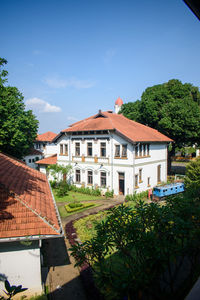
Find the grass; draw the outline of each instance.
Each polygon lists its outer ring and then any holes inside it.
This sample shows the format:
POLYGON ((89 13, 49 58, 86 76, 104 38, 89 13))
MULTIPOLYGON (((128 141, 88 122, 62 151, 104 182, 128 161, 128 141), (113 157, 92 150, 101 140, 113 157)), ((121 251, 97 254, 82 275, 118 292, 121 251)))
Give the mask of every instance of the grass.
POLYGON ((84 218, 79 219, 79 220, 74 222, 74 226, 76 230, 78 236, 82 242, 89 240, 96 234, 96 230, 95 227, 98 223, 106 218, 107 211, 102 211, 98 213, 93 215, 88 216, 84 218))
MULTIPOLYGON (((83 242, 90 239, 95 236, 96 232, 96 230, 95 228, 98 223, 106 219, 107 211, 108 210, 104 211, 101 211, 96 214, 91 215, 84 218, 82 218, 74 222, 74 227, 80 240, 83 242)), ((136 202, 132 201, 130 201, 124 204, 124 205, 128 206, 132 208, 135 208, 136 202)))
POLYGON ((62 197, 58 197, 56 194, 56 189, 53 189, 54 199, 55 197, 56 202, 73 202, 74 200, 81 201, 91 201, 103 199, 103 197, 101 196, 95 196, 91 195, 83 194, 77 192, 69 191, 67 196, 62 197))
POLYGON ((95 205, 91 207, 88 207, 84 208, 84 207, 79 210, 74 212, 68 213, 64 205, 63 206, 59 206, 58 209, 61 217, 64 218, 71 215, 81 212, 82 212, 88 209, 100 206, 100 204, 95 204, 95 205))

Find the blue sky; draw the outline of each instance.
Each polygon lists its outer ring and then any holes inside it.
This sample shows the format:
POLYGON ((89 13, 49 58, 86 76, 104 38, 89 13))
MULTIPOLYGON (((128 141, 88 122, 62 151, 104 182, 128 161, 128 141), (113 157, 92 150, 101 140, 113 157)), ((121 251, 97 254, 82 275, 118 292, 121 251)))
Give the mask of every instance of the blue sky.
POLYGON ((200 86, 200 23, 182 0, 170 0, 166 1, 154 0, 126 0, 118 1, 90 0, 0 0, 1 13, 0 22, 0 56, 8 60, 7 69, 9 73, 8 84, 17 87, 23 94, 27 109, 32 109, 40 123, 39 134, 48 131, 59 132, 70 124, 96 113, 99 109, 106 110, 113 109, 115 100, 120 96, 124 103, 140 99, 142 93, 147 87, 168 81, 173 78, 179 79, 183 82, 189 82, 196 86, 200 86))

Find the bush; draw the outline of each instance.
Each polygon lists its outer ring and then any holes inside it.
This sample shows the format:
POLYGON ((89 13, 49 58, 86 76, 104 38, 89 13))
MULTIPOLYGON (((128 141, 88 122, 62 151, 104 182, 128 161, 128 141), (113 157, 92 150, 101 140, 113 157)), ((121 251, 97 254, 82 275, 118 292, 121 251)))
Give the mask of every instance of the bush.
POLYGON ((140 201, 136 207, 132 209, 128 206, 122 205, 115 207, 109 211, 106 219, 95 227, 96 232, 94 236, 81 244, 75 243, 72 248, 72 255, 77 259, 77 266, 81 266, 86 263, 92 266, 94 273, 96 283, 100 290, 105 296, 106 299, 121 299, 125 298, 132 299, 184 299, 196 280, 199 276, 200 262, 199 257, 200 245, 200 241, 199 237, 200 233, 199 221, 200 217, 200 204, 196 199, 186 198, 182 195, 177 195, 167 201, 165 207, 155 203, 146 204, 140 201))
POLYGON ((67 195, 69 190, 69 185, 65 182, 60 182, 58 188, 57 187, 57 191, 56 195, 59 197, 63 197, 67 195))
POLYGON ((73 202, 75 203, 70 203, 67 205, 71 208, 81 207, 84 205, 82 203, 78 202, 73 202))
POLYGON ((52 188, 55 188, 53 189, 57 188, 57 184, 58 185, 56 181, 54 179, 53 181, 49 181, 50 184, 52 188))
POLYGON ((96 204, 92 203, 86 203, 82 204, 81 202, 82 206, 80 207, 81 206, 77 207, 71 208, 69 204, 64 206, 66 207, 65 208, 68 213, 70 213, 80 210, 84 208, 88 208, 93 206, 96 204))
POLYGON ((70 185, 69 188, 69 190, 71 190, 75 192, 78 192, 84 194, 92 195, 96 196, 100 196, 101 194, 101 190, 97 188, 97 189, 92 188, 91 190, 89 187, 84 188, 86 187, 81 187, 79 188, 74 185, 70 185))
POLYGON ((105 193, 105 197, 108 198, 113 198, 114 194, 114 193, 113 189, 112 191, 108 191, 105 193))
POLYGON ((91 191, 91 195, 98 196, 102 195, 101 194, 101 193, 100 189, 96 188, 98 189, 92 189, 91 191))
POLYGON ((136 193, 135 191, 135 193, 130 195, 126 195, 125 200, 126 202, 130 201, 137 202, 141 200, 146 200, 148 196, 148 191, 144 191, 140 193, 136 193))

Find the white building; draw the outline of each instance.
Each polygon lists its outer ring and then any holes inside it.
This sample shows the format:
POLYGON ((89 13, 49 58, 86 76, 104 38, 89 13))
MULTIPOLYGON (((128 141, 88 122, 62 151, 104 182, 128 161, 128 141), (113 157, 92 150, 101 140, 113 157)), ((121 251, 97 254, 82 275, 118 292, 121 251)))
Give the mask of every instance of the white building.
POLYGON ((55 143, 54 144, 53 140, 57 135, 58 134, 49 131, 47 132, 42 134, 38 134, 35 142, 34 143, 34 148, 42 152, 44 157, 48 157, 54 154, 56 154, 56 148, 57 150, 55 143))
MULTIPOLYGON (((167 146, 172 140, 156 130, 149 127, 128 119, 122 115, 108 111, 104 112, 100 111, 95 115, 75 123, 68 128, 62 131, 54 140, 57 144, 57 163, 64 165, 72 165, 73 171, 70 177, 70 181, 80 187, 81 186, 99 188, 104 192, 107 190, 113 190, 115 195, 122 194, 132 194, 136 191, 139 192, 144 191, 155 186, 159 183, 167 181, 167 146)), ((118 112, 123 102, 119 97, 115 103, 115 109, 118 112)))
MULTIPOLYGON (((40 251, 43 239, 56 238, 63 236, 63 231, 58 211, 46 177, 44 174, 27 166, 22 162, 0 153, 0 244, 0 273, 1 277, 0 286, 0 295, 3 296, 4 284, 2 278, 7 279, 11 285, 22 285, 23 288, 29 288, 24 293, 29 298, 30 295, 41 294, 42 292, 41 267, 42 268, 40 251)), ((20 297, 23 295, 20 293, 20 297)))
POLYGON ((36 163, 37 161, 42 159, 44 156, 42 152, 33 148, 33 149, 30 150, 29 154, 24 157, 23 160, 26 164, 27 165, 32 168, 35 169, 39 168, 38 167, 38 165, 36 163))

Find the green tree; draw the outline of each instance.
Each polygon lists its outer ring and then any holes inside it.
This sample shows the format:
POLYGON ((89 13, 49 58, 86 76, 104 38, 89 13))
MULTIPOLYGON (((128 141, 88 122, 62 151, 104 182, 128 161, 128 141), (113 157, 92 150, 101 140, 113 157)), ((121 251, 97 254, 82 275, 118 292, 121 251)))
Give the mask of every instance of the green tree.
POLYGON ((5 86, 6 81, 7 71, 1 69, 7 62, 6 60, 1 58, 0 61, 0 117, 0 151, 14 156, 18 158, 21 158, 28 153, 30 149, 33 145, 33 141, 36 139, 38 126, 38 122, 33 114, 31 110, 25 111, 25 105, 23 101, 23 96, 16 87, 5 86))
POLYGON ((54 165, 49 165, 47 168, 48 172, 49 170, 52 176, 56 182, 60 181, 60 179, 61 177, 63 181, 66 182, 66 178, 72 168, 72 166, 70 165, 65 165, 67 166, 56 164, 52 164, 54 165))
POLYGON ((189 163, 186 168, 186 175, 184 180, 186 188, 189 192, 191 195, 195 196, 200 197, 200 158, 197 158, 197 159, 189 163))
POLYGON ((141 101, 133 103, 128 103, 123 105, 121 111, 125 116, 134 120, 142 123, 156 129, 174 140, 175 144, 173 147, 173 153, 176 147, 181 148, 184 146, 191 146, 195 144, 199 145, 200 141, 199 139, 200 133, 200 93, 198 88, 188 83, 182 84, 180 80, 172 79, 166 83, 148 87, 143 93, 141 97, 141 101))
POLYGON ((200 242, 199 238, 200 230, 199 226, 200 208, 199 202, 194 199, 186 198, 182 195, 173 197, 163 207, 156 203, 146 204, 140 201, 137 207, 133 208, 122 205, 115 207, 108 212, 107 218, 96 226, 96 233, 91 240, 87 240, 80 244, 76 243, 72 248, 72 254, 75 258, 78 266, 89 264, 93 269, 95 281, 100 291, 104 294, 106 299, 123 299, 125 295, 129 299, 147 299, 151 300, 184 299, 198 277, 200 264, 199 259, 200 242))

